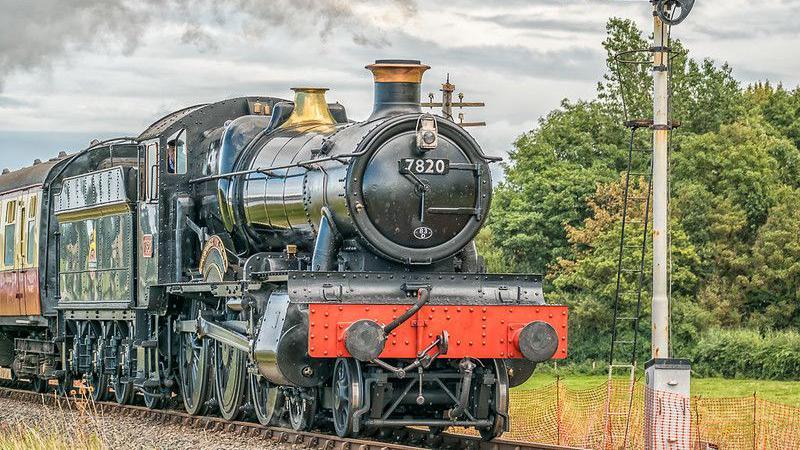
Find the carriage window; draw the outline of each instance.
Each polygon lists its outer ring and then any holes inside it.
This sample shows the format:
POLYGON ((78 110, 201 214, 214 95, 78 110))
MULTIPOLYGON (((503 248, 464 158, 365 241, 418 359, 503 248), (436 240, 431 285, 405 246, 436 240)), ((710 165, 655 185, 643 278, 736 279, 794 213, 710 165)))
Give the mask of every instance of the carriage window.
POLYGON ((37 197, 33 194, 28 203, 28 220, 26 234, 25 233, 26 239, 25 260, 28 265, 33 265, 36 248, 35 245, 37 240, 36 225, 36 217, 37 197))
MULTIPOLYGON (((20 225, 20 234, 18 243, 19 245, 19 257, 21 258, 27 258, 27 244, 29 235, 26 232, 26 222, 25 220, 27 216, 25 207, 23 202, 21 200, 20 205, 21 206, 20 211, 19 219, 20 225)), ((22 261, 23 266, 26 260, 24 259, 22 261)))
POLYGON ((16 200, 11 200, 6 204, 5 219, 5 224, 9 224, 15 221, 16 211, 16 200))
POLYGON ((36 248, 35 244, 36 240, 36 222, 34 218, 28 221, 27 233, 26 234, 27 238, 26 261, 29 264, 33 264, 36 248))
POLYGON ((10 201, 6 204, 5 219, 5 224, 4 233, 5 237, 4 242, 4 263, 6 267, 13 266, 15 261, 14 261, 16 221, 16 201, 10 201))
POLYGON ((146 168, 147 172, 145 176, 147 180, 147 201, 155 201, 158 197, 158 143, 152 143, 147 145, 146 152, 146 168))
POLYGON ((170 137, 167 142, 166 161, 166 173, 171 174, 185 174, 187 170, 188 157, 186 132, 185 129, 177 132, 170 137))

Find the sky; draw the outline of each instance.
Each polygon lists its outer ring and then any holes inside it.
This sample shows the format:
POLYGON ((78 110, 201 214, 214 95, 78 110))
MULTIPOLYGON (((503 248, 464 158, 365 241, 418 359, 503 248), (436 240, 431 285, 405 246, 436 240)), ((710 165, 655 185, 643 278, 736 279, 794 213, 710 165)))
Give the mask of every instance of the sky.
MULTIPOLYGON (((244 95, 264 95, 291 98, 291 86, 329 87, 328 100, 344 103, 350 118, 365 119, 372 108, 372 79, 365 65, 382 58, 418 59, 431 66, 423 81, 423 97, 438 90, 447 73, 467 101, 485 101, 486 108, 464 110, 466 121, 487 121, 487 127, 469 129, 489 155, 505 156, 519 134, 535 128, 539 118, 558 106, 562 99, 591 98, 605 70, 605 56, 601 45, 609 16, 633 19, 645 31, 652 26, 649 1, 641 0, 277 0, 0 0, 0 153, 0 168, 16 168, 57 155, 60 150, 75 151, 85 147, 91 139, 136 135, 161 116, 190 105, 244 95)), ((800 85, 800 59, 795 57, 800 36, 800 0, 698 0, 690 16, 672 31, 690 50, 693 57, 729 63, 742 84, 767 79, 792 87, 800 85)))

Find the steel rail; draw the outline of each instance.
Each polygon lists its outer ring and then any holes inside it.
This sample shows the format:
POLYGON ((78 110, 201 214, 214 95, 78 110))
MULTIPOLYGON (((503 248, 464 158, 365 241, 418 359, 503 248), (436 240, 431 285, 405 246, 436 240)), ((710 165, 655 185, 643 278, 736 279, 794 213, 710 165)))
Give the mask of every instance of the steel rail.
POLYGON ((124 416, 158 421, 163 424, 170 424, 201 429, 213 432, 223 431, 239 435, 245 438, 260 438, 275 444, 285 444, 293 448, 302 447, 312 449, 337 450, 405 450, 430 449, 505 450, 581 450, 577 448, 497 439, 490 442, 483 441, 477 437, 447 433, 434 436, 424 429, 406 428, 395 430, 391 433, 384 433, 376 440, 345 438, 319 432, 306 432, 278 427, 264 426, 256 422, 236 421, 228 421, 220 417, 208 416, 194 416, 176 409, 150 409, 144 406, 132 405, 123 405, 109 401, 94 402, 83 397, 59 397, 53 392, 43 394, 25 389, 30 385, 25 382, 2 379, 0 383, 0 398, 43 404, 54 405, 60 401, 69 400, 81 402, 91 402, 97 412, 103 414, 112 413, 124 416))

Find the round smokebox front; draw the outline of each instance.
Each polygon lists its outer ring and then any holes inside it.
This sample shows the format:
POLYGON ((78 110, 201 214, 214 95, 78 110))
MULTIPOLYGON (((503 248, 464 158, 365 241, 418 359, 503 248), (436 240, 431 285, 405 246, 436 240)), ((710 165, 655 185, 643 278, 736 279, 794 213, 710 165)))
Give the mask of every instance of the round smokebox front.
POLYGON ((437 148, 421 151, 419 147, 413 118, 408 118, 412 126, 405 124, 393 133, 385 133, 384 138, 374 142, 373 151, 364 164, 359 185, 363 200, 363 210, 357 223, 365 238, 382 253, 393 259, 405 262, 433 262, 453 255, 472 239, 480 226, 484 209, 488 204, 490 180, 485 162, 468 154, 465 143, 457 141, 464 136, 439 133, 437 148))

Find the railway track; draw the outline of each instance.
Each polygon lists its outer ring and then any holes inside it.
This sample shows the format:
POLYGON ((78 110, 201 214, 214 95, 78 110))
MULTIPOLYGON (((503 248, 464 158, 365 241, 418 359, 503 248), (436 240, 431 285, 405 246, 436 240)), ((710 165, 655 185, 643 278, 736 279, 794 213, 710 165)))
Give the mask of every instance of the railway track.
MULTIPOLYGON (((259 438, 274 444, 285 444, 294 448, 302 448, 332 450, 409 450, 429 448, 446 450, 451 449, 486 450, 577 450, 570 447, 512 441, 498 439, 491 442, 485 442, 475 437, 445 433, 435 436, 424 430, 406 428, 375 437, 376 440, 341 438, 335 435, 318 432, 304 432, 275 427, 266 427, 254 422, 238 421, 228 421, 220 417, 208 416, 192 416, 183 411, 172 409, 154 410, 141 406, 105 402, 94 402, 97 411, 103 414, 110 413, 156 421, 162 423, 197 428, 209 431, 225 431, 249 438, 259 438)), ((7 380, 0 380, 0 397, 21 401, 54 404, 60 400, 54 393, 40 394, 26 389, 29 383, 7 380)), ((86 402, 83 398, 73 397, 73 401, 86 402)))

